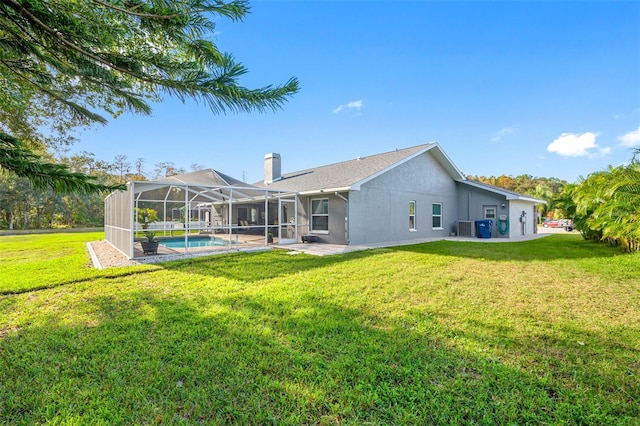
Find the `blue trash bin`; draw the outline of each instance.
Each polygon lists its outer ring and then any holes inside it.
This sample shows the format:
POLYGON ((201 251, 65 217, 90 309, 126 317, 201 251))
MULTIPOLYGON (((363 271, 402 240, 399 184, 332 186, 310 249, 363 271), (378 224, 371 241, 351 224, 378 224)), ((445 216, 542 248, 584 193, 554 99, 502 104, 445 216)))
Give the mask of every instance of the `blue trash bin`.
POLYGON ((475 221, 476 229, 476 234, 478 238, 491 238, 491 232, 493 224, 493 220, 477 220, 479 221, 475 221))

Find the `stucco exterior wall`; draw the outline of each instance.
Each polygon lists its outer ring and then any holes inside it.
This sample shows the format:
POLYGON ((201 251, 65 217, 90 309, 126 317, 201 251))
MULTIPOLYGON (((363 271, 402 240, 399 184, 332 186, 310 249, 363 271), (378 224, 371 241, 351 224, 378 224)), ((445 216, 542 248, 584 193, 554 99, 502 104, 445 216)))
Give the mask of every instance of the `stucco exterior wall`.
POLYGON ((492 238, 510 238, 536 233, 537 204, 532 202, 517 200, 507 200, 505 196, 481 189, 458 183, 458 220, 467 220, 474 221, 484 219, 484 206, 497 206, 497 219, 502 215, 507 215, 509 223, 508 232, 504 234, 499 233, 496 219, 492 231, 492 238), (523 228, 523 223, 520 219, 523 211, 527 213, 523 228), (501 207, 504 203, 505 207, 501 207))
POLYGON ((534 208, 535 204, 519 201, 511 201, 509 211, 510 225, 510 233, 511 237, 515 237, 525 235, 535 234, 537 225, 536 221, 537 211, 534 215, 534 208), (520 221, 523 212, 526 212, 526 217, 525 222, 520 221))
MULTIPOLYGON (((505 196, 469 186, 464 184, 457 183, 458 191, 457 190, 458 208, 458 220, 469 221, 484 220, 484 206, 496 206, 496 215, 491 232, 491 238, 509 238, 511 232, 501 234, 498 230, 498 225, 497 220, 500 215, 509 215, 509 204, 505 196), (504 203, 505 208, 501 208, 504 203)), ((510 218, 509 228, 511 228, 513 222, 510 218)))
POLYGON ((453 230, 457 213, 456 183, 436 160, 427 152, 402 164, 362 185, 360 191, 350 191, 349 218, 349 243, 354 245, 379 242, 398 241, 448 236, 453 230), (442 203, 442 229, 432 229, 432 203, 442 203), (409 201, 416 201, 415 231, 409 229, 409 201))
MULTIPOLYGON (((321 194, 306 196, 299 196, 300 203, 298 207, 298 240, 301 240, 301 235, 312 235, 317 236, 319 242, 335 244, 347 244, 345 226, 347 214, 347 204, 344 200, 332 193, 321 194), (310 229, 311 215, 311 200, 315 199, 328 199, 329 205, 328 231, 313 231, 310 229)), ((347 198, 347 193, 341 195, 347 198)))

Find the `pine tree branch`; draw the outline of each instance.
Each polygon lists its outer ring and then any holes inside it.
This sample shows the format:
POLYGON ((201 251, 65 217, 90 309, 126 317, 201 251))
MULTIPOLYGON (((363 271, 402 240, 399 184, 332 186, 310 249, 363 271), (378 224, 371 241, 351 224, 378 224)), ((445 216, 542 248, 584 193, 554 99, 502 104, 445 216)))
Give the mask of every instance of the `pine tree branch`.
MULTIPOLYGON (((159 84, 157 80, 151 79, 143 75, 130 72, 130 71, 119 67, 115 64, 105 60, 99 56, 82 48, 76 44, 67 40, 62 33, 53 29, 40 20, 27 9, 14 0, 3 0, 12 4, 19 13, 46 32, 68 48, 98 63, 112 68, 122 73, 149 83, 159 84)), ((48 49, 39 40, 38 42, 43 48, 48 49)))
MULTIPOLYGON (((163 20, 169 20, 174 19, 180 17, 184 15, 184 13, 177 13, 170 15, 164 15, 145 13, 137 12, 132 9, 123 8, 109 3, 105 1, 97 0, 92 0, 93 2, 112 10, 142 18, 158 19, 163 20)), ((136 9, 141 7, 143 3, 141 3, 133 7, 136 9)), ((199 13, 203 11, 196 10, 190 13, 199 13)))
MULTIPOLYGON (((163 93, 184 100, 189 98, 205 102, 214 113, 276 110, 292 95, 299 91, 297 79, 292 78, 285 85, 248 89, 237 82, 248 71, 230 55, 220 52, 212 41, 205 37, 215 29, 214 15, 240 21, 250 11, 246 0, 85 0, 81 1, 53 0, 0 0, 0 76, 6 83, 7 92, 0 104, 4 130, 27 141, 43 139, 36 129, 48 119, 56 122, 54 130, 63 133, 74 126, 107 121, 92 109, 98 109, 109 113, 114 117, 125 110, 150 114, 149 99, 158 99, 163 93)), ((31 172, 34 185, 81 190, 101 190, 91 179, 84 181, 61 166, 47 163, 19 143, 18 138, 2 133, 0 168, 26 177, 31 172)))

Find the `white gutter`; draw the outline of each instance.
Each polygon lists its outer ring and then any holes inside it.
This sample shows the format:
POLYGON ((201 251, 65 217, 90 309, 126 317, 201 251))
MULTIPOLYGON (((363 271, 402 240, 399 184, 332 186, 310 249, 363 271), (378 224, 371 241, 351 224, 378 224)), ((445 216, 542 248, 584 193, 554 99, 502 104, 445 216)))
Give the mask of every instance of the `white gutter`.
POLYGON ((338 188, 324 188, 319 190, 315 190, 298 192, 298 195, 309 195, 322 194, 334 192, 348 192, 354 190, 352 187, 342 187, 338 188))
POLYGON ((536 203, 548 204, 545 200, 538 199, 531 197, 519 194, 512 191, 508 191, 498 187, 483 184, 472 181, 465 179, 457 179, 456 182, 468 185, 478 189, 497 194, 504 196, 506 200, 518 200, 531 202, 536 203))
POLYGON ((514 200, 527 201, 537 203, 547 204, 548 203, 544 200, 533 198, 532 198, 525 196, 508 196, 507 194, 506 199, 509 200, 514 200))

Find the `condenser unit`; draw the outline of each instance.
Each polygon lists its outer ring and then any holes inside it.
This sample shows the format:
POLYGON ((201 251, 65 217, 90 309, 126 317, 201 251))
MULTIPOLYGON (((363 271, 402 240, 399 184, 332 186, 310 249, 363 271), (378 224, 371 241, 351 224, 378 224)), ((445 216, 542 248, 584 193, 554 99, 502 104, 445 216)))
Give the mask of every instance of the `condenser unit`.
POLYGON ((475 237, 476 235, 475 231, 474 222, 472 221, 458 221, 457 224, 457 235, 461 237, 475 237))

